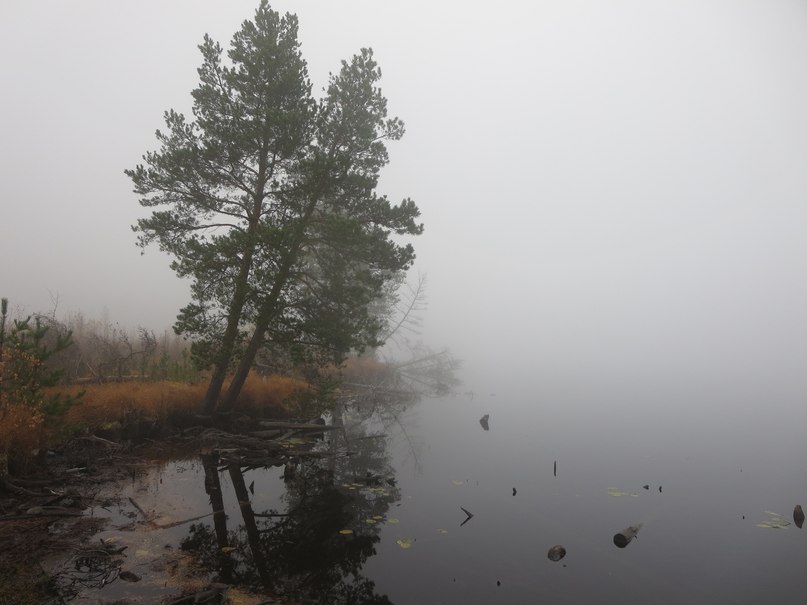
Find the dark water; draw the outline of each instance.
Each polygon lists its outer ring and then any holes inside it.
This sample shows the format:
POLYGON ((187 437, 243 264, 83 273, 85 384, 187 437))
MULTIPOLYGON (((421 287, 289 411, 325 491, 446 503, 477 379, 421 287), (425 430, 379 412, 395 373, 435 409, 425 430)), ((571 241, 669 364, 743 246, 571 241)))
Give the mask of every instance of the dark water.
MULTIPOLYGON (((798 398, 765 401, 755 395, 716 410, 707 398, 678 406, 673 396, 595 401, 571 394, 566 398, 522 391, 519 395, 481 393, 425 400, 409 406, 348 411, 343 417, 348 432, 334 431, 320 447, 325 453, 353 452, 304 462, 292 469, 277 467, 236 472, 222 467, 216 473, 227 513, 226 532, 218 537, 212 517, 164 530, 154 541, 192 550, 209 565, 211 576, 249 584, 267 584, 290 596, 315 595, 314 603, 803 603, 807 589, 807 529, 798 529, 791 518, 796 503, 807 507, 807 449, 803 434, 807 417, 798 398), (615 532, 642 523, 638 536, 622 549, 613 544, 615 532), (561 561, 551 561, 546 553, 558 543, 568 552, 561 561), (236 491, 248 490, 246 513, 238 506, 236 491), (245 523, 250 511, 288 516, 259 516, 245 523), (488 431, 479 422, 488 413, 488 431)), ((194 459, 175 462, 132 483, 131 494, 163 514, 164 523, 210 512, 211 466, 194 459)))

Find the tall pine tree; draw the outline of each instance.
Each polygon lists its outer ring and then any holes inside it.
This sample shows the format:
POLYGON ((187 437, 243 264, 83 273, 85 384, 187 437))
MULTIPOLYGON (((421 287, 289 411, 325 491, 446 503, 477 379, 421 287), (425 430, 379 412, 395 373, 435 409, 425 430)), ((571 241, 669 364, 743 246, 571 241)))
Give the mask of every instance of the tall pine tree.
POLYGON ((416 235, 422 232, 417 206, 408 198, 396 205, 375 192, 380 170, 389 161, 384 141, 400 139, 404 130, 401 120, 387 117, 387 103, 378 85, 381 74, 370 50, 364 48, 331 77, 324 99, 314 100, 297 36, 298 26, 295 15, 280 16, 263 0, 252 21, 245 21, 234 37, 224 62, 222 47, 206 36, 200 47, 203 60, 193 98, 193 121, 172 110, 165 113, 166 132, 157 131, 159 150, 145 154, 144 163, 127 172, 143 206, 155 209, 134 227, 141 247, 154 243, 173 256, 172 267, 180 276, 192 278, 192 301, 180 312, 174 329, 192 338, 195 358, 213 369, 204 404, 207 411, 233 405, 260 349, 268 343, 312 351, 322 359, 338 361, 351 349, 377 344, 383 321, 369 310, 387 282, 410 267, 415 255, 412 246, 395 243, 391 234, 416 235), (228 371, 236 372, 226 393, 221 394, 228 371))

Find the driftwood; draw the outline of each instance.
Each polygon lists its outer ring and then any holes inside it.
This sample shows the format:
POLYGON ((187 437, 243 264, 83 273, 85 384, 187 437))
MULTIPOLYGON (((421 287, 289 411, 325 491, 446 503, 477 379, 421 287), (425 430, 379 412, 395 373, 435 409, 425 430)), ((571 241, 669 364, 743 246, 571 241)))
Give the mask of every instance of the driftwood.
POLYGON ((48 517, 77 517, 82 516, 82 512, 63 507, 51 506, 36 506, 28 509, 23 514, 6 515, 0 516, 0 522, 5 521, 12 521, 35 518, 48 517))
POLYGON ((88 435, 80 437, 81 440, 88 441, 93 443, 97 443, 111 449, 119 449, 123 447, 122 445, 113 441, 93 435, 88 435))
POLYGON ((13 480, 7 476, 0 476, 0 487, 5 490, 18 496, 35 497, 53 497, 53 492, 45 493, 32 491, 23 487, 17 486, 17 480, 13 480))
POLYGON ((228 586, 224 584, 212 584, 211 587, 201 591, 181 597, 175 600, 168 602, 167 605, 201 605, 207 603, 220 602, 219 597, 228 590, 228 586))
POLYGON ((304 431, 321 432, 339 429, 342 427, 338 426, 313 423, 302 423, 275 421, 262 421, 258 424, 265 429, 282 429, 300 431, 304 431))
POLYGON ((129 501, 139 513, 143 516, 144 520, 149 520, 150 517, 130 495, 128 498, 129 501))

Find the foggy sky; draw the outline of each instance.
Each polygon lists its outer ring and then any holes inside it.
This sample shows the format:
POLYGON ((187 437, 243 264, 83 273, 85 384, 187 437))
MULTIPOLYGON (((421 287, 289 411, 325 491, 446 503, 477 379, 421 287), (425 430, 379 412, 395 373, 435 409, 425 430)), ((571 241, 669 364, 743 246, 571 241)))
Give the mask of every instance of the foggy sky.
MULTIPOLYGON (((315 92, 327 85, 327 75, 363 46, 374 48, 391 113, 406 121, 407 135, 389 146, 391 159, 378 189, 395 201, 410 195, 420 206, 426 234, 416 239, 417 271, 428 274, 428 305, 422 337, 434 347, 449 346, 475 376, 501 383, 526 374, 538 383, 593 388, 637 382, 669 387, 736 383, 738 388, 804 391, 807 341, 807 6, 801 0, 581 0, 473 2, 287 0, 273 3, 273 9, 298 13, 302 46, 315 92)), ((167 328, 188 299, 187 286, 168 269, 168 259, 152 248, 142 257, 129 227, 143 212, 123 172, 156 146, 154 135, 169 107, 188 114, 205 31, 225 47, 243 20, 253 16, 257 0, 201 1, 10 0, 0 4, 0 51, 4 92, 0 96, 0 294, 25 311, 47 311, 58 296, 59 311, 159 330, 167 328)))

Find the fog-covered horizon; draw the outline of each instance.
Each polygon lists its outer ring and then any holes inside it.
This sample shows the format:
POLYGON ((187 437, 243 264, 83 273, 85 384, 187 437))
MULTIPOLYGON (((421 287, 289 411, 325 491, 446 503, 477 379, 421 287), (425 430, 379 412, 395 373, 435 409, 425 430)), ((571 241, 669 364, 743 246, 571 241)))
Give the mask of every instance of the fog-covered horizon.
MULTIPOLYGON (((374 48, 390 110, 407 124, 404 140, 392 144, 379 190, 395 201, 411 196, 421 209, 426 233, 412 241, 418 256, 414 271, 428 275, 428 309, 423 315, 422 339, 435 348, 447 347, 464 362, 471 389, 527 379, 548 389, 663 388, 704 393, 726 387, 741 393, 804 394, 807 363, 807 95, 807 6, 797 1, 546 1, 533 3, 321 1, 272 2, 273 9, 298 14, 302 47, 315 92, 326 86, 328 74, 363 46, 374 48)), ((48 311, 58 297, 59 312, 162 331, 188 299, 187 288, 168 268, 168 259, 153 248, 141 256, 130 227, 143 213, 123 172, 156 146, 154 134, 169 107, 188 114, 200 58, 197 47, 206 32, 226 47, 242 21, 254 15, 256 0, 111 3, 98 0, 31 3, 13 0, 0 6, 0 37, 5 93, 0 100, 2 216, 0 222, 0 294, 25 311, 48 311)))

